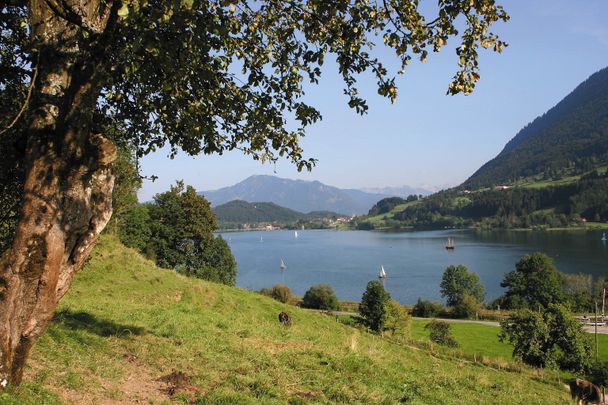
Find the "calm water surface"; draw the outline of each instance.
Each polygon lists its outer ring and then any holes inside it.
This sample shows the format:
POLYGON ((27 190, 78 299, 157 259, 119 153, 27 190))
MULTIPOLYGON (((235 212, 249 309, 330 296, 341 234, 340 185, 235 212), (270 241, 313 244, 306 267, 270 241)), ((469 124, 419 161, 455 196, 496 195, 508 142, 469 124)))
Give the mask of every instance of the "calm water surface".
POLYGON ((279 283, 287 284, 295 294, 302 295, 312 284, 329 283, 341 300, 359 300, 368 281, 376 279, 381 264, 389 275, 384 284, 391 296, 404 304, 414 303, 418 297, 440 300, 439 285, 443 271, 451 264, 462 264, 478 274, 486 289, 488 301, 503 293, 500 283, 505 273, 514 269, 516 263, 522 255, 538 251, 544 252, 553 258, 559 270, 568 273, 587 273, 596 276, 608 276, 608 245, 601 241, 602 231, 538 232, 496 231, 486 232, 460 230, 395 233, 355 231, 303 230, 295 238, 294 231, 252 232, 238 232, 221 234, 230 245, 238 263, 237 287, 257 290, 279 283), (456 247, 455 251, 446 251, 445 246, 448 237, 454 237, 456 247), (279 267, 282 258, 288 268, 282 272, 279 267))

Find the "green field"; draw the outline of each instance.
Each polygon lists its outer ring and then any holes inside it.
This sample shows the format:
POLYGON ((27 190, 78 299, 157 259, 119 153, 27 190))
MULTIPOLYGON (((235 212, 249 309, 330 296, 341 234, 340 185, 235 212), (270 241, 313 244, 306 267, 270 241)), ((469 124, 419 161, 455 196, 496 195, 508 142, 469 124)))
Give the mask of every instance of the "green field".
MULTIPOLYGON (((494 359, 499 359, 511 361, 512 357, 512 348, 508 343, 499 341, 498 336, 500 328, 488 325, 469 323, 451 323, 453 334, 460 346, 458 350, 469 356, 475 355, 479 357, 484 356, 494 359)), ((428 340, 428 331, 423 328, 430 321, 424 320, 413 320, 412 325, 412 337, 415 339, 428 340)), ((608 335, 598 334, 599 348, 599 358, 603 361, 608 361, 608 335)), ((594 337, 590 334, 590 336, 594 345, 594 337)))
MULTIPOLYGON (((418 348, 406 346, 340 323, 333 317, 301 310, 252 292, 187 278, 157 268, 107 235, 100 242, 86 268, 77 277, 48 331, 35 346, 20 390, 0 395, 1 404, 112 403, 280 404, 336 403, 355 404, 488 404, 568 404, 568 392, 554 380, 526 368, 521 372, 509 372, 418 348), (292 315, 293 325, 288 329, 277 321, 277 314, 284 309, 292 315)), ((480 328, 473 334, 480 337, 486 329, 480 328)), ((413 334, 420 334, 416 322, 413 334)))
POLYGON ((392 219, 394 215, 401 212, 408 207, 410 207, 420 203, 420 199, 416 201, 413 201, 402 204, 397 205, 389 212, 367 218, 366 221, 372 224, 377 228, 381 228, 384 224, 387 219, 392 219))

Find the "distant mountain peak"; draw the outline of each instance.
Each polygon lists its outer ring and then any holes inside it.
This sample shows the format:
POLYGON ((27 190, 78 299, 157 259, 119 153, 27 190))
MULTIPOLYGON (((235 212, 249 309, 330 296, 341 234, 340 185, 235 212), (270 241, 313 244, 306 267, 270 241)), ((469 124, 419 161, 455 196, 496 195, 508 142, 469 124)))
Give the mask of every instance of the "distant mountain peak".
POLYGON ((375 203, 388 195, 380 193, 370 193, 359 190, 347 189, 342 189, 324 184, 319 181, 294 180, 268 175, 253 175, 234 185, 215 190, 205 191, 201 193, 215 206, 221 205, 234 200, 241 200, 249 202, 266 201, 300 212, 329 211, 347 215, 360 214, 366 213, 375 203))

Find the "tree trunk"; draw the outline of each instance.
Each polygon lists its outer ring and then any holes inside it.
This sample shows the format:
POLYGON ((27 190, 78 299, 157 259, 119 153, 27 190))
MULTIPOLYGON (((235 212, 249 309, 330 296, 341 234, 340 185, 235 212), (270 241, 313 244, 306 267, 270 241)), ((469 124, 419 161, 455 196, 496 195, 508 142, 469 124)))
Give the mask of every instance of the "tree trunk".
POLYGON ((24 196, 15 238, 10 249, 0 258, 0 391, 10 385, 18 385, 21 380, 26 359, 34 342, 46 329, 52 318, 58 302, 68 290, 74 274, 80 270, 112 213, 112 191, 114 179, 110 167, 116 153, 114 145, 99 134, 92 133, 91 125, 101 84, 99 48, 94 47, 107 26, 111 4, 97 0, 51 1, 32 0, 28 3, 32 42, 37 51, 32 64, 37 70, 37 78, 31 100, 27 140, 24 196))

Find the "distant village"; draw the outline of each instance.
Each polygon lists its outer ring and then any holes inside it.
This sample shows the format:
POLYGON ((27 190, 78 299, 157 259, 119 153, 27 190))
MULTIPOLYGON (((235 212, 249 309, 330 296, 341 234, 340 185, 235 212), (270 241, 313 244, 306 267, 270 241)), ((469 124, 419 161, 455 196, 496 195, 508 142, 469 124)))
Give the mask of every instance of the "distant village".
POLYGON ((258 223, 247 223, 241 224, 239 230, 253 231, 257 231, 261 230, 270 231, 299 228, 303 229, 330 228, 336 227, 342 224, 349 224, 355 217, 353 216, 341 216, 337 217, 329 217, 316 219, 313 221, 308 221, 304 224, 299 222, 295 224, 258 223))

